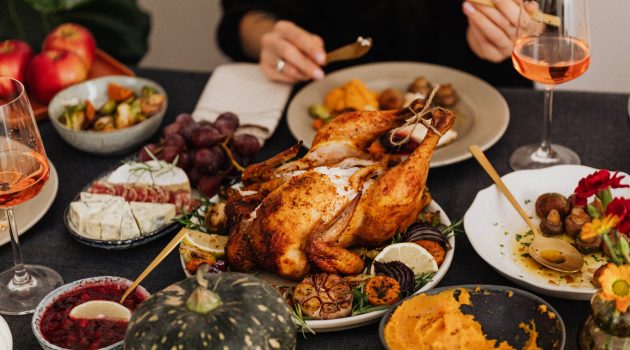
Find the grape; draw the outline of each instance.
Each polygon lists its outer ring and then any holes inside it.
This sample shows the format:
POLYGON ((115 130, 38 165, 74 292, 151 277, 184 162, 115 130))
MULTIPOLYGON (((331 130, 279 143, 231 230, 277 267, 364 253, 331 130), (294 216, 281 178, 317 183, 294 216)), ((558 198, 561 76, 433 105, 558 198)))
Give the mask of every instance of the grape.
POLYGON ((184 170, 187 170, 191 168, 193 164, 193 157, 188 153, 184 152, 179 154, 179 156, 178 161, 176 165, 184 170))
POLYGON ((176 134, 180 133, 183 127, 183 125, 178 123, 172 123, 164 128, 163 134, 166 136, 170 135, 171 134, 176 134))
POLYGON ((195 187, 202 175, 202 172, 198 169, 200 168, 192 167, 187 172, 188 177, 192 187, 195 187))
POLYGON ((168 146, 172 146, 177 147, 180 151, 184 149, 186 146, 186 141, 182 135, 178 134, 170 134, 166 136, 164 140, 164 144, 168 146))
POLYGON ((203 120, 199 122, 199 125, 202 126, 213 126, 213 123, 209 121, 205 120, 203 120))
POLYGON ((215 196, 217 194, 221 184, 222 177, 218 175, 214 175, 212 176, 202 176, 197 183, 197 187, 202 194, 208 198, 215 196))
POLYGON ((161 159, 169 163, 172 163, 179 154, 181 150, 179 148, 172 146, 165 146, 161 154, 161 159))
POLYGON ((195 152, 194 161, 195 167, 207 170, 205 171, 211 173, 220 169, 225 161, 225 156, 222 150, 218 147, 214 147, 210 149, 206 148, 199 149, 195 152))
POLYGON ((157 152, 159 147, 155 144, 147 144, 146 146, 142 147, 138 154, 138 158, 141 162, 145 162, 153 159, 149 154, 149 152, 155 156, 159 152, 157 152))
POLYGON ((192 135, 193 131, 199 128, 199 124, 193 121, 182 128, 181 133, 184 137, 189 143, 192 143, 192 135))
POLYGON ((214 123, 214 127, 218 129, 220 133, 226 136, 232 136, 239 126, 239 120, 236 114, 229 112, 224 113, 220 114, 214 123))
POLYGON ((211 126, 202 126, 192 131, 192 140, 193 144, 199 148, 207 147, 211 147, 217 143, 221 140, 221 135, 217 129, 211 126))
POLYGON ((191 115, 187 113, 182 113, 178 115, 175 120, 176 123, 181 124, 185 126, 193 122, 195 122, 194 121, 191 115))
POLYGON ((252 156, 259 152, 261 148, 261 146, 257 138, 252 135, 248 134, 242 134, 235 137, 233 141, 233 144, 237 152, 245 156, 252 156))

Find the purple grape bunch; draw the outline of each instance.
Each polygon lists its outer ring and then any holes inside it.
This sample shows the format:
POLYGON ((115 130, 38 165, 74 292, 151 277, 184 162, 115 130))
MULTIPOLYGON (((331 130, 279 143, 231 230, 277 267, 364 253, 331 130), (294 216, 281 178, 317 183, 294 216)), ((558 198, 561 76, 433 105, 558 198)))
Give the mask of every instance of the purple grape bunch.
POLYGON ((248 134, 236 134, 240 124, 238 116, 231 112, 225 112, 218 116, 214 122, 203 121, 195 122, 189 113, 178 114, 174 122, 164 127, 163 136, 160 142, 145 145, 138 153, 139 161, 148 161, 154 156, 159 159, 169 162, 177 161, 176 165, 186 171, 192 186, 198 188, 202 194, 209 198, 216 194, 225 180, 233 179, 239 175, 235 163, 243 167, 247 166, 251 158, 260 151, 261 145, 255 136, 248 134))

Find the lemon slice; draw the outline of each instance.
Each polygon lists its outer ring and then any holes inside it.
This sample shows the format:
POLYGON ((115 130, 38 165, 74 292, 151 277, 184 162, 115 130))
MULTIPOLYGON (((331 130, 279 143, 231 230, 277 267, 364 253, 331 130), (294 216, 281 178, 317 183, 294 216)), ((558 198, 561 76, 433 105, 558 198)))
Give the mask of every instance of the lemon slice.
MULTIPOLYGON (((394 261, 398 261, 401 262, 413 270, 415 276, 438 271, 438 265, 435 259, 426 249, 415 243, 397 243, 385 247, 373 260, 383 263, 394 261)), ((371 268, 370 273, 374 275, 374 263, 371 268)))
POLYGON ((76 306, 70 311, 69 316, 74 319, 92 319, 90 320, 102 319, 116 321, 129 321, 131 317, 131 311, 126 307, 117 302, 101 300, 91 300, 76 306))
POLYGON ((214 234, 208 234, 200 231, 194 230, 188 230, 188 232, 184 238, 182 244, 198 248, 200 250, 211 253, 213 255, 217 258, 222 258, 225 254, 225 247, 227 244, 228 237, 214 234))

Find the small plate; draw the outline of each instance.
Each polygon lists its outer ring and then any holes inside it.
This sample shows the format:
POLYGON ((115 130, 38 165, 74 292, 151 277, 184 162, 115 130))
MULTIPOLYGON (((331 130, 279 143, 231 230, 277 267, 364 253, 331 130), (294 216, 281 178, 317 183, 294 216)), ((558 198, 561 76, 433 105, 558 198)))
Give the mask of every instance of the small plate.
MULTIPOLYGON (((59 179, 56 169, 49 159, 50 172, 49 170, 49 178, 40 193, 30 200, 15 207, 14 210, 19 235, 22 235, 38 222, 47 212, 55 200, 59 184, 59 179)), ((10 241, 8 226, 6 221, 6 217, 3 212, 0 222, 0 247, 10 241)))
MULTIPOLYGON (((443 287, 431 290, 421 294, 434 295, 446 290, 459 289, 466 289, 470 294, 472 306, 462 306, 462 313, 467 314, 472 314, 481 325, 484 333, 488 339, 498 339, 497 343, 506 341, 517 349, 523 348, 528 338, 519 327, 519 323, 534 321, 538 334, 537 344, 543 349, 564 350, 566 338, 566 331, 564 323, 560 315, 549 303, 537 296, 525 291, 510 287, 490 285, 464 285, 443 287), (541 305, 546 305, 546 311, 542 312, 541 305), (550 317, 551 313, 555 314, 555 317, 550 317)), ((418 296, 414 295, 407 298, 391 308, 381 320, 379 330, 380 339, 385 349, 389 349, 384 339, 384 328, 395 309, 403 303, 418 296)))
MULTIPOLYGON (((387 310, 381 310, 359 315, 330 320, 306 320, 308 327, 317 333, 338 331, 355 328, 375 322, 383 316, 387 310)), ((452 247, 446 254, 444 261, 431 281, 415 293, 420 293, 436 286, 443 278, 447 272, 451 264, 453 258, 455 247, 455 238, 452 234, 449 238, 449 242, 452 247)), ((294 281, 290 281, 282 278, 274 274, 263 272, 259 276, 264 280, 277 285, 284 285, 288 286, 298 284, 294 281)), ((439 211, 440 221, 447 226, 451 225, 451 221, 440 206, 433 200, 427 208, 431 211, 439 211)), ((180 260, 183 270, 187 277, 192 277, 185 268, 183 259, 180 254, 180 260)))
MULTIPOLYGON (((167 235, 169 235, 179 231, 182 225, 176 219, 159 229, 147 234, 132 239, 124 240, 101 240, 93 239, 80 235, 77 228, 72 223, 70 219, 70 206, 68 203, 68 206, 64 212, 64 223, 68 231, 79 242, 92 247, 110 250, 122 250, 131 248, 146 244, 167 235)), ((105 178, 114 170, 118 167, 118 164, 115 168, 97 177, 91 182, 83 188, 81 192, 86 192, 93 182, 105 178)), ((72 201, 76 201, 80 200, 80 191, 73 199, 72 201)))
MULTIPOLYGON (((517 235, 528 231, 527 226, 505 198, 494 185, 478 192, 473 202, 464 217, 464 227, 468 238, 476 252, 489 264, 501 274, 527 289, 554 297, 578 300, 589 300, 596 291, 595 287, 581 287, 553 282, 548 278, 534 272, 522 264, 514 253, 517 235)), ((579 180, 585 176, 594 173, 597 169, 579 165, 563 165, 541 169, 516 171, 503 176, 503 180, 516 199, 537 225, 539 221, 535 213, 535 200, 543 193, 556 192, 568 197, 574 190, 579 180)), ((630 197, 630 189, 613 189, 613 196, 621 196, 630 197)), ((626 176, 624 183, 630 182, 630 175, 619 173, 626 176)))
POLYGON ((424 63, 406 62, 387 62, 360 65, 340 70, 328 75, 324 79, 310 83, 297 93, 290 103, 287 112, 287 122, 292 134, 306 146, 310 147, 316 132, 312 125, 312 119, 308 114, 308 107, 313 104, 321 104, 329 91, 353 79, 360 79, 372 90, 379 91, 392 87, 405 91, 410 83, 418 76, 425 76, 432 84, 451 83, 459 96, 459 101, 454 108, 456 119, 453 129, 458 132, 458 139, 435 150, 431 159, 430 167, 438 167, 458 162, 472 157, 466 148, 472 144, 477 144, 485 151, 499 140, 506 130, 509 122, 509 108, 504 98, 495 88, 478 78, 465 72, 442 66, 424 63))
POLYGON ((5 320, 0 315, 0 349, 5 349, 10 350, 13 348, 13 344, 12 335, 9 327, 5 320))

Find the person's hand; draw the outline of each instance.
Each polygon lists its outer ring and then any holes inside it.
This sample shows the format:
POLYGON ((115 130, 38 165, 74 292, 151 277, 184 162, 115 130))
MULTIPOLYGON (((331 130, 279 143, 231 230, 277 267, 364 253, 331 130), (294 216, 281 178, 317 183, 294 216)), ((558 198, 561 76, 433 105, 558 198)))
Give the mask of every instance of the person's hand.
MULTIPOLYGON (((493 0, 496 7, 476 5, 464 0, 463 7, 463 11, 468 19, 467 40, 470 47, 475 54, 481 58, 496 63, 501 62, 511 55, 518 25, 521 0, 493 0)), ((524 16, 521 20, 521 28, 525 28, 529 21, 529 16, 524 16)), ((530 10, 529 5, 526 9, 530 10)))
POLYGON ((323 78, 324 73, 320 66, 325 63, 325 53, 323 40, 317 35, 310 33, 296 25, 292 22, 284 20, 280 20, 274 25, 272 30, 264 34, 261 39, 261 47, 259 65, 266 76, 273 80, 293 83, 302 80, 319 79, 323 78))

